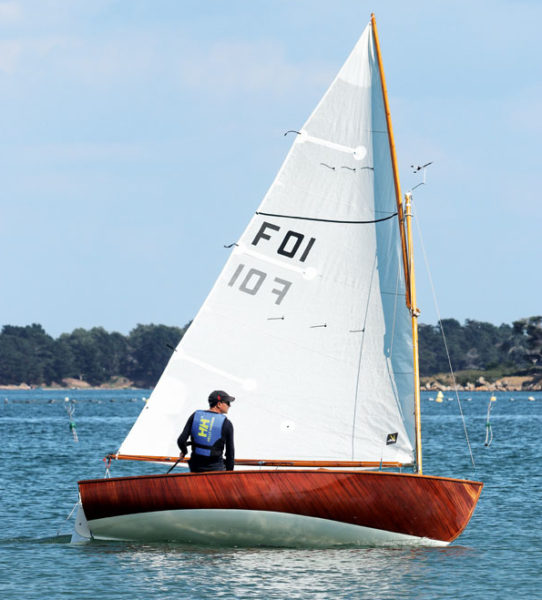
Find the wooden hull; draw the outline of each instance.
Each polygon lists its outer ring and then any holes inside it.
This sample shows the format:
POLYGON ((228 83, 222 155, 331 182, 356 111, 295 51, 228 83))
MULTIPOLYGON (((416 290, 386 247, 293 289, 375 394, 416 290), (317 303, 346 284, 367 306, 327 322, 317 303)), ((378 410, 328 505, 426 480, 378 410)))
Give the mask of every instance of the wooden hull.
POLYGON ((317 546, 403 544, 446 544, 454 540, 465 528, 474 510, 482 488, 479 482, 409 474, 357 471, 304 470, 259 470, 128 477, 79 481, 81 503, 91 536, 102 539, 155 540, 230 545, 317 546))

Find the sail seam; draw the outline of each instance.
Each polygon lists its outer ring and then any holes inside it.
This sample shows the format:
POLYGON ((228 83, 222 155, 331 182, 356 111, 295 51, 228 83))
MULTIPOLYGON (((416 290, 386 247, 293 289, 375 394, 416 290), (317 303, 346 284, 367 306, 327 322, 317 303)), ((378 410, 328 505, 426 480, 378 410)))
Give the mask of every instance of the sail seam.
POLYGON ((258 211, 254 214, 258 215, 279 218, 287 218, 292 219, 312 221, 332 223, 345 224, 372 224, 377 223, 391 219, 399 214, 396 212, 386 217, 374 220, 355 221, 353 220, 338 220, 298 216, 279 214, 267 213, 258 211))

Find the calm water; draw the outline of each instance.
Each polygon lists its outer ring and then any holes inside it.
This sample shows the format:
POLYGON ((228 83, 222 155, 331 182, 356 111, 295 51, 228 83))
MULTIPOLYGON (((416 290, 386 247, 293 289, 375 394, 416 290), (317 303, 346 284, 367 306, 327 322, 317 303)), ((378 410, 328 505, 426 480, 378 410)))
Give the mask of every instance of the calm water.
MULTIPOLYGON (((541 483, 542 393, 499 393, 490 413, 494 440, 489 448, 484 446, 489 393, 460 394, 477 467, 473 472, 456 401, 445 399, 442 404, 431 400, 434 394, 423 394, 424 472, 484 480, 485 488, 469 527, 454 545, 444 549, 344 549, 338 550, 206 549, 166 544, 146 545, 104 542, 69 544, 73 521, 65 520, 77 500, 76 479, 103 476, 103 455, 116 449, 142 407, 148 391, 55 391, 8 392, 0 391, 0 431, 2 447, 0 522, 0 596, 3 600, 45 598, 157 599, 168 598, 340 598, 403 599, 542 598, 541 483), (76 400, 74 419, 80 443, 74 443, 63 398, 67 395, 76 400)), ((126 474, 142 467, 126 463, 113 465, 113 476, 126 474)), ((167 467, 148 466, 145 471, 166 472, 167 467)))

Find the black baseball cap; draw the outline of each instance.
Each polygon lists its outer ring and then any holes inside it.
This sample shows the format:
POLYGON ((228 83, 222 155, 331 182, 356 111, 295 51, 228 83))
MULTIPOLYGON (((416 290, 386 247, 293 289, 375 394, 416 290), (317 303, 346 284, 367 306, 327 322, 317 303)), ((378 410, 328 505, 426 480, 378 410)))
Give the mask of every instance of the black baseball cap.
POLYGON ((210 394, 208 399, 210 406, 214 406, 219 402, 225 402, 230 403, 234 401, 236 398, 229 395, 224 391, 222 390, 215 390, 210 394))

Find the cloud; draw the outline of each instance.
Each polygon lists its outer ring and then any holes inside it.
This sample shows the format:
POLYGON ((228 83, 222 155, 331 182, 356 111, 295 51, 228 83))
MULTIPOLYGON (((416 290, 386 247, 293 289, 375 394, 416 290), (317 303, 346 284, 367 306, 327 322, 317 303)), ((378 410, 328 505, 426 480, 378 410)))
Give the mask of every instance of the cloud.
POLYGON ((150 85, 159 80, 164 86, 171 77, 171 84, 190 90, 203 91, 231 96, 240 92, 250 94, 266 93, 274 98, 287 96, 293 89, 322 87, 328 84, 335 74, 336 66, 325 62, 301 60, 288 54, 281 43, 271 40, 234 41, 219 35, 209 37, 196 36, 184 22, 176 29, 154 23, 144 26, 137 24, 133 26, 106 20, 108 2, 91 3, 92 9, 85 3, 64 4, 49 0, 32 9, 23 2, 24 13, 15 2, 0 2, 0 22, 12 20, 11 34, 0 43, 0 73, 21 75, 23 85, 46 81, 49 86, 60 80, 63 85, 72 83, 97 88, 108 88, 131 82, 135 85, 150 85), (101 21, 106 25, 98 30, 89 26, 101 21))
POLYGON ((538 136, 542 131, 542 86, 539 85, 521 90, 521 95, 507 100, 502 110, 510 128, 514 131, 538 136))
POLYGON ((65 51, 69 49, 70 43, 67 38, 56 36, 33 37, 27 36, 19 36, 18 38, 0 41, 0 71, 10 75, 19 75, 25 78, 31 74, 42 75, 46 76, 51 71, 51 67, 53 62, 52 55, 55 50, 65 51))
POLYGON ((112 142, 95 143, 87 142, 76 142, 72 143, 59 143, 24 145, 16 147, 17 152, 26 159, 29 163, 34 162, 44 165, 53 162, 57 162, 62 164, 112 161, 129 162, 148 160, 152 159, 152 151, 144 146, 136 144, 112 142))
POLYGON ((125 39, 121 44, 118 40, 106 39, 95 39, 61 34, 57 35, 34 36, 24 35, 11 40, 0 41, 0 72, 19 77, 23 87, 41 81, 52 87, 57 81, 63 84, 80 83, 89 87, 109 87, 128 80, 141 81, 156 74, 158 60, 154 48, 140 36, 125 39))
POLYGON ((0 71, 7 74, 12 74, 16 71, 22 51, 22 44, 17 41, 0 41, 0 71))
POLYGON ((14 23, 20 20, 22 16, 22 12, 19 4, 15 2, 0 2, 0 24, 4 26, 10 24, 14 23))
POLYGON ((179 73, 183 85, 195 89, 215 89, 217 93, 231 95, 241 92, 254 93, 266 92, 274 96, 285 94, 295 86, 312 85, 321 85, 330 81, 333 66, 320 64, 297 64, 286 57, 283 48, 272 42, 240 43, 226 41, 212 45, 209 49, 191 47, 184 55, 191 57, 180 60, 179 73))

